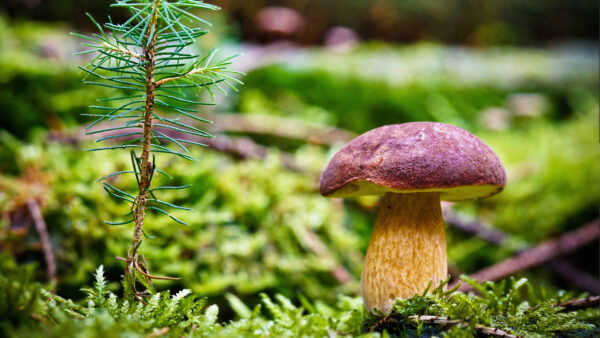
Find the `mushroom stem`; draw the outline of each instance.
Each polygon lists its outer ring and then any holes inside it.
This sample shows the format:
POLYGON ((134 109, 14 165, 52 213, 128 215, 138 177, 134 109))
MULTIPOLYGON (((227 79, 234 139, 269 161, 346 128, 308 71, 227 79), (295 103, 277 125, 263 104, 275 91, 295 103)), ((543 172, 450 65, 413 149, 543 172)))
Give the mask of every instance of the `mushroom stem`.
POLYGON ((362 276, 362 289, 365 305, 369 311, 376 309, 387 313, 393 305, 396 298, 408 298, 424 291, 431 280, 434 286, 447 277, 446 239, 444 223, 441 210, 439 193, 385 193, 380 210, 369 244, 362 276))

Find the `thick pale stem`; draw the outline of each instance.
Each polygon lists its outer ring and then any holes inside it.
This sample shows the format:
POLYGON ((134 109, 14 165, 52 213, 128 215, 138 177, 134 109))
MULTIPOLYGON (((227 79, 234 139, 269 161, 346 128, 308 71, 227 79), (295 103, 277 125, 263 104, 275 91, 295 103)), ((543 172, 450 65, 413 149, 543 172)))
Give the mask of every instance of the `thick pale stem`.
POLYGON ((409 194, 387 193, 383 199, 381 207, 369 244, 362 276, 362 288, 365 305, 368 310, 378 309, 385 312, 390 310, 396 298, 407 298, 424 291, 431 280, 434 286, 447 277, 446 236, 438 193, 415 193, 409 194))

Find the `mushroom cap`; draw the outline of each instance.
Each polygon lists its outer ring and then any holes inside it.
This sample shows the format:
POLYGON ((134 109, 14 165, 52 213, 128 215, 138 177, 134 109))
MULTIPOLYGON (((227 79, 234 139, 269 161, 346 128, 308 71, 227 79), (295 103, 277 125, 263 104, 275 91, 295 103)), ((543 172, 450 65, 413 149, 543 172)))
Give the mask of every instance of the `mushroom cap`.
POLYGON ((506 183, 506 174, 503 166, 493 151, 481 140, 466 130, 448 124, 432 122, 414 122, 401 124, 383 126, 364 133, 351 141, 335 154, 320 177, 320 193, 328 197, 354 197, 364 195, 380 195, 390 192, 402 193, 425 192, 439 192, 441 200, 456 201, 480 197, 488 197, 501 191, 506 183))
POLYGON ((260 10, 256 16, 256 22, 260 31, 267 33, 279 33, 286 36, 292 35, 300 30, 304 25, 304 19, 300 13, 297 10, 285 7, 275 6, 269 6, 260 10))

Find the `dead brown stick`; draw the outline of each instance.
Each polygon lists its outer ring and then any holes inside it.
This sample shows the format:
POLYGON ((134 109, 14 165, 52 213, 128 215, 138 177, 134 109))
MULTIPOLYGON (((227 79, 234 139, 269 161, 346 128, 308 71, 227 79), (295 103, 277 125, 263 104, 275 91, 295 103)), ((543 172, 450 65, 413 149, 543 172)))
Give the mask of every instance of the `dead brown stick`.
MULTIPOLYGON (((255 143, 252 139, 245 137, 239 137, 235 138, 224 135, 218 135, 215 137, 202 142, 208 145, 211 149, 243 158, 244 159, 265 159, 269 153, 269 149, 266 147, 255 143)), ((293 157, 285 153, 280 153, 282 164, 287 168, 293 171, 300 171, 302 170, 293 158, 293 157)), ((180 133, 175 131, 162 130, 162 132, 170 136, 185 139, 190 137, 187 134, 181 133, 183 135, 170 135, 168 134, 180 133)))
MULTIPOLYGON (((453 320, 446 317, 435 316, 427 315, 416 315, 408 317, 412 320, 418 322, 422 322, 439 324, 447 326, 454 326, 456 325, 462 328, 467 327, 469 323, 459 320, 453 320)), ((518 336, 509 333, 497 328, 487 327, 479 324, 475 324, 475 329, 480 332, 489 336, 500 337, 513 338, 517 338, 518 336)))
MULTIPOLYGON (((450 210, 450 208, 445 208, 444 213, 444 218, 449 225, 467 233, 472 234, 490 243, 501 246, 510 241, 515 241, 512 236, 496 228, 485 226, 477 221, 468 221, 463 219, 455 213, 450 210)), ((557 258, 546 263, 547 267, 554 273, 571 284, 594 294, 600 294, 600 280, 580 270, 566 260, 561 258, 557 258)), ((528 243, 522 242, 523 250, 517 251, 520 252, 531 247, 528 243)))
POLYGON ((475 221, 467 221, 459 216, 449 208, 444 208, 443 212, 444 220, 452 227, 476 236, 490 243, 500 246, 504 245, 510 238, 512 236, 496 228, 487 226, 475 221))
POLYGON ((284 117, 260 114, 237 114, 229 113, 227 114, 214 114, 210 117, 214 122, 214 130, 220 131, 249 133, 271 135, 286 138, 302 140, 315 144, 331 145, 338 142, 347 143, 357 135, 346 130, 322 124, 284 117))
POLYGON ((600 294, 600 280, 593 276, 580 270, 565 259, 557 258, 546 263, 552 272, 571 284, 576 286, 581 289, 589 292, 593 294, 600 294))
MULTIPOLYGON (((600 305, 600 296, 591 296, 581 299, 576 299, 554 304, 555 307, 562 307, 562 311, 573 311, 593 307, 600 305)), ((423 322, 443 325, 446 326, 458 326, 462 328, 467 327, 468 323, 464 321, 441 316, 425 315, 414 315, 409 317, 410 320, 417 322, 423 322)), ((521 337, 509 333, 498 328, 493 328, 478 324, 475 325, 475 330, 489 336, 500 337, 507 337, 514 338, 521 337)), ((394 314, 392 314, 384 317, 369 329, 370 332, 381 331, 386 328, 387 325, 392 325, 397 321, 394 314)))
MULTIPOLYGON (((571 252, 597 239, 600 231, 600 221, 597 219, 580 228, 556 238, 542 243, 515 256, 470 275, 470 277, 480 282, 487 280, 493 281, 547 262, 551 259, 571 252)), ((472 290, 471 285, 463 284, 459 290, 464 291, 472 290)))
POLYGON ((170 332, 170 328, 168 327, 164 327, 151 333, 147 335, 146 334, 146 338, 152 338, 164 336, 170 332))
MULTIPOLYGON (((566 312, 579 310, 588 308, 593 307, 598 307, 600 304, 600 296, 596 295, 592 295, 585 298, 573 299, 566 301, 553 304, 554 307, 559 307, 563 308, 558 312, 566 312)), ((524 311, 527 312, 534 310, 537 306, 537 304, 524 311)))
MULTIPOLYGON (((310 143, 330 145, 339 142, 347 142, 357 135, 349 131, 321 124, 294 119, 273 116, 252 114, 214 114, 210 118, 214 120, 213 130, 220 133, 214 138, 201 140, 212 149, 246 159, 250 158, 265 159, 270 149, 258 144, 248 137, 232 137, 224 135, 220 132, 239 132, 271 135, 280 137, 305 140, 310 143)), ((193 141, 189 134, 174 130, 157 127, 155 129, 172 138, 193 141)), ((294 171, 301 171, 301 168, 289 154, 281 153, 281 158, 285 167, 294 171)), ((74 143, 80 137, 70 138, 63 135, 54 133, 51 137, 59 141, 74 143)), ((103 136, 114 136, 120 133, 127 133, 136 130, 132 128, 118 131, 104 133, 103 136)), ((135 138, 135 136, 128 136, 119 140, 125 140, 135 138)), ((112 126, 105 123, 104 128, 108 129, 112 126)), ((89 135, 82 138, 94 138, 89 135)), ((113 126, 120 126, 116 122, 113 126)), ((188 122, 193 124, 193 121, 184 121, 188 122)), ((82 131, 77 135, 83 135, 82 131)))
POLYGON ((580 299, 574 299, 560 303, 554 304, 555 307, 561 307, 564 309, 561 311, 571 311, 583 309, 593 307, 598 307, 600 304, 600 296, 596 295, 584 298, 580 299))
MULTIPOLYGON (((239 157, 243 159, 265 159, 269 152, 269 148, 258 144, 248 137, 230 137, 222 134, 218 134, 213 138, 204 138, 200 141, 211 149, 224 153, 239 157)), ((175 130, 158 127, 154 129, 173 139, 178 139, 182 140, 198 142, 198 138, 194 137, 187 133, 175 130)), ((285 153, 281 153, 281 159, 284 166, 293 171, 302 171, 301 167, 297 164, 293 157, 285 153)), ((103 136, 113 136, 130 133, 139 130, 135 128, 125 129, 104 133, 103 136)), ((135 135, 129 135, 117 139, 120 141, 126 141, 135 138, 135 135)), ((66 138, 55 134, 52 138, 60 141, 66 138)), ((94 139, 90 136, 86 135, 81 138, 94 139)), ((112 126, 107 124, 103 128, 109 128, 112 126)), ((114 126, 118 126, 116 123, 114 126)))
MULTIPOLYGON (((441 316, 425 315, 414 315, 409 317, 408 318, 412 321, 417 322, 422 322, 441 325, 445 327, 454 326, 458 326, 462 328, 468 327, 469 323, 464 321, 441 316)), ((476 331, 480 332, 489 336, 511 338, 516 338, 520 336, 513 335, 498 328, 487 327, 477 323, 474 327, 476 331)), ((394 325, 398 320, 394 314, 392 314, 384 317, 380 320, 372 327, 369 330, 369 332, 379 332, 385 330, 390 325, 394 325)))
POLYGON ((34 198, 30 197, 27 200, 27 205, 35 225, 37 231, 40 237, 41 242, 45 260, 46 264, 47 275, 49 280, 52 284, 56 284, 56 266, 54 254, 52 248, 52 246, 45 222, 41 214, 39 206, 37 202, 34 198))
POLYGON ((308 227, 303 227, 302 236, 303 241, 311 251, 312 251, 324 261, 336 262, 336 266, 332 270, 332 274, 337 281, 341 284, 344 284, 348 282, 352 279, 352 276, 348 270, 341 264, 339 264, 331 253, 327 246, 323 243, 318 235, 308 227))

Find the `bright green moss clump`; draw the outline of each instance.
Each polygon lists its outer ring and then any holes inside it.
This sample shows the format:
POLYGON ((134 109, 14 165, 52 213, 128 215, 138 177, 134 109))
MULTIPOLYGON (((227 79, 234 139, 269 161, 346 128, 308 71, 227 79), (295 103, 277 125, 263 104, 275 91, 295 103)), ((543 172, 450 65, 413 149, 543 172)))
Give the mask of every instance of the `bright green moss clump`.
POLYGON ((216 305, 207 305, 206 299, 193 296, 187 288, 172 295, 167 291, 153 294, 143 303, 131 303, 122 300, 108 289, 102 265, 96 271, 93 286, 84 290, 87 299, 78 304, 40 289, 39 285, 23 280, 9 281, 5 273, 10 269, 4 264, 0 276, 0 305, 17 315, 14 319, 7 317, 0 322, 0 332, 12 336, 40 337, 49 335, 53 337, 140 337, 150 334, 174 337, 186 336, 197 337, 319 337, 335 335, 348 336, 379 336, 383 331, 393 336, 412 337, 439 335, 471 337, 497 328, 508 334, 531 337, 566 336, 589 337, 598 331, 599 312, 597 308, 586 310, 564 312, 553 304, 573 296, 569 294, 560 294, 553 297, 546 295, 543 289, 534 289, 525 279, 479 284, 468 280, 482 295, 477 296, 435 288, 433 292, 398 301, 389 315, 365 313, 360 299, 340 296, 336 306, 327 306, 319 302, 313 304, 302 297, 302 306, 295 305, 290 299, 279 294, 272 296, 261 294, 261 302, 251 309, 238 298, 230 294, 225 309, 233 309, 237 319, 224 323, 218 320, 220 308, 216 305), (429 323, 423 320, 432 316, 445 323, 429 323), (10 293, 19 290, 11 296, 17 301, 5 302, 10 293), (24 302, 35 306, 21 306, 24 302))

